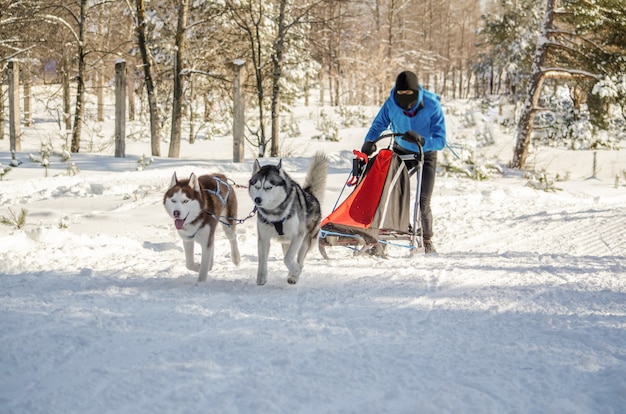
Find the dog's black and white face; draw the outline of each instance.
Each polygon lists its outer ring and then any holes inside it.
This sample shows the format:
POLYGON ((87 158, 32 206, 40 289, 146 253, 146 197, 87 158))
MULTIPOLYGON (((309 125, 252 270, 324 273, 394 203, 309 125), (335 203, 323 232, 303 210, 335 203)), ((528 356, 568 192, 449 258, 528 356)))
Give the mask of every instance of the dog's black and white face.
POLYGON ((288 196, 290 183, 281 167, 283 161, 279 161, 278 165, 268 165, 261 167, 257 159, 255 161, 253 174, 249 182, 248 191, 251 198, 256 206, 261 209, 270 210, 278 208, 285 200, 288 196))
POLYGON ((201 202, 199 197, 200 193, 200 186, 196 176, 193 173, 188 180, 178 180, 174 172, 169 189, 165 192, 163 203, 167 212, 174 221, 175 226, 177 230, 183 230, 185 227, 199 216, 202 210, 201 202))

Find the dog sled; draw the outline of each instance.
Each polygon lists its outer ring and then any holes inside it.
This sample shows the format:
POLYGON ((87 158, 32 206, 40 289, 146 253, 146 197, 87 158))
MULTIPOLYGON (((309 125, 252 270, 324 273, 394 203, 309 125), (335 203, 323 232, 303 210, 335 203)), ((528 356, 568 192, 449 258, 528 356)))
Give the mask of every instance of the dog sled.
POLYGON ((410 249, 411 254, 424 251, 420 209, 420 197, 421 181, 424 157, 422 149, 418 142, 419 153, 407 153, 395 143, 395 138, 404 134, 389 133, 380 136, 375 142, 390 138, 389 145, 370 157, 354 149, 353 167, 332 212, 321 222, 318 243, 320 252, 325 259, 329 259, 329 249, 336 247, 350 248, 355 256, 369 254, 387 257, 387 246, 392 245, 410 249), (341 202, 346 187, 353 187, 352 192, 341 202), (415 188, 413 202, 411 202, 411 181, 414 181, 415 188))

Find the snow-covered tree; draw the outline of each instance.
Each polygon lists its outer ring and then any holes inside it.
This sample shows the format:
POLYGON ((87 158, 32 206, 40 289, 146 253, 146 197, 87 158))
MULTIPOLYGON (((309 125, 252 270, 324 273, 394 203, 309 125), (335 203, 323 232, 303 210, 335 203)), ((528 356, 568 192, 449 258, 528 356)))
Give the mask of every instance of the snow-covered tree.
POLYGON ((534 119, 538 109, 538 102, 545 80, 550 78, 576 85, 593 84, 604 76, 616 73, 622 73, 625 68, 624 53, 625 48, 622 43, 624 24, 602 25, 609 19, 616 19, 623 22, 626 17, 626 8, 621 2, 621 7, 613 0, 598 0, 594 1, 580 0, 546 0, 546 8, 527 85, 527 94, 518 125, 517 136, 512 165, 517 168, 524 168, 532 133, 534 119))
POLYGON ((500 83, 503 79, 506 85, 494 85, 490 90, 511 94, 515 99, 523 94, 523 90, 532 62, 532 56, 535 49, 537 35, 543 13, 541 0, 498 0, 497 8, 482 15, 483 27, 479 29, 479 37, 484 50, 480 55, 480 59, 476 63, 476 70, 486 76, 492 77, 497 76, 500 83))

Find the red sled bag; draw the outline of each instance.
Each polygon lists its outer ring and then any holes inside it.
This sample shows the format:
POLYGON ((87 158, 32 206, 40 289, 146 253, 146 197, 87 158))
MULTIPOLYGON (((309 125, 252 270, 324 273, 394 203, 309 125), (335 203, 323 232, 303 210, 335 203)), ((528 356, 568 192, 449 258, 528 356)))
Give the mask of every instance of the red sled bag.
MULTIPOLYGON (((364 154, 355 150, 352 172, 345 186, 355 186, 353 191, 321 222, 318 244, 323 257, 328 258, 326 246, 345 246, 356 250, 355 254, 360 254, 365 252, 385 256, 386 245, 392 244, 410 248, 412 253, 423 246, 419 209, 419 204, 423 158, 420 145, 420 153, 404 153, 395 145, 390 144, 388 148, 379 150, 376 155, 369 158, 364 154), (413 203, 411 203, 411 176, 417 177, 413 203)), ((378 138, 393 137, 399 134, 390 134, 378 138)))

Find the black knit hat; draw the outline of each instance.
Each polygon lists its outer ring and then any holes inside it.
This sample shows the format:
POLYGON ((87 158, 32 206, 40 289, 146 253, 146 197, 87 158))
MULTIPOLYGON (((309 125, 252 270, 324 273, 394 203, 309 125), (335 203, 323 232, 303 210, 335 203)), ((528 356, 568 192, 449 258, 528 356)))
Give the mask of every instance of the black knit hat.
POLYGON ((410 71, 403 71, 397 76, 396 83, 396 90, 412 90, 416 92, 419 91, 419 87, 416 74, 410 71))

